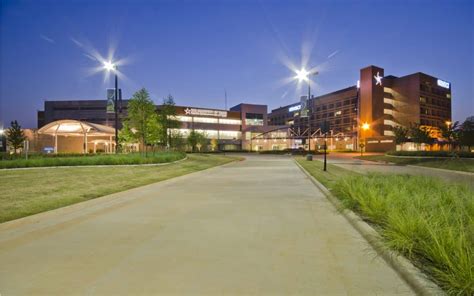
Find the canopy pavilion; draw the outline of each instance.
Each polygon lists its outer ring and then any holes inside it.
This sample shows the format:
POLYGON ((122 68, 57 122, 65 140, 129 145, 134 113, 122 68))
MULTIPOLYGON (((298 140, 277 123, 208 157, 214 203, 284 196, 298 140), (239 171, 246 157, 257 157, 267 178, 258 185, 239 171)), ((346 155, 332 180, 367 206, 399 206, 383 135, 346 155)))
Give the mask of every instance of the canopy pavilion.
POLYGON ((58 153, 61 147, 62 152, 83 153, 87 153, 91 152, 95 153, 99 150, 109 153, 115 152, 115 128, 99 124, 89 122, 67 119, 52 122, 40 128, 37 132, 39 136, 46 135, 53 137, 54 141, 54 153, 58 153))

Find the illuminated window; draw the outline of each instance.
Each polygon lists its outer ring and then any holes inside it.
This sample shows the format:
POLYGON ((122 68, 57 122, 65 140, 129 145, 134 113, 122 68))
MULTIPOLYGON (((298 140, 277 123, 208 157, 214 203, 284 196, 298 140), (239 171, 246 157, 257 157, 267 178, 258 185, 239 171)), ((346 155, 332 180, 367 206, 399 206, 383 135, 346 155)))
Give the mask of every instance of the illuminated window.
POLYGON ((219 119, 219 123, 223 124, 240 125, 241 125, 241 120, 235 119, 219 119))
POLYGON ((216 123, 218 122, 217 118, 200 117, 194 117, 193 121, 199 123, 216 123))
POLYGON ((342 111, 338 110, 340 111, 335 112, 335 116, 340 116, 342 113, 342 111))
POLYGON ((257 125, 261 126, 264 125, 263 116, 263 114, 255 113, 246 113, 245 118, 245 124, 248 125, 257 125))

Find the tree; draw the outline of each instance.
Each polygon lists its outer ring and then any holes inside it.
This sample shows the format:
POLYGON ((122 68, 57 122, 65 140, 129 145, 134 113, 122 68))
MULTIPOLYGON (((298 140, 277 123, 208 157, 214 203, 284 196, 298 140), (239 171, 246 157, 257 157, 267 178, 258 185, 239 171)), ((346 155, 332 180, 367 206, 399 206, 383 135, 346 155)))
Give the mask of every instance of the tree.
POLYGON ((168 148, 172 147, 171 146, 172 129, 175 129, 179 127, 179 122, 176 118, 176 111, 175 104, 173 96, 169 95, 164 101, 163 99, 163 103, 160 107, 159 113, 157 118, 160 126, 161 126, 160 139, 161 143, 168 148))
POLYGON ((472 120, 466 119, 460 127, 457 132, 460 146, 468 147, 468 151, 471 151, 471 147, 474 146, 474 120, 472 120))
POLYGON ((13 149, 15 154, 17 154, 17 150, 21 148, 23 148, 24 141, 26 140, 26 137, 23 130, 22 131, 21 127, 16 120, 12 121, 10 127, 6 132, 8 146, 9 144, 13 149))
POLYGON ((444 125, 440 128, 441 136, 448 143, 450 150, 452 150, 454 145, 457 143, 458 137, 458 133, 457 133, 459 126, 459 122, 457 121, 452 124, 448 124, 444 125))
POLYGON ((394 126, 392 130, 394 134, 395 138, 395 143, 398 145, 402 145, 408 141, 408 135, 409 131, 408 128, 398 125, 399 126, 394 126))
POLYGON ((420 144, 426 144, 431 145, 434 141, 434 140, 431 136, 431 130, 430 128, 426 126, 422 126, 418 124, 414 124, 410 127, 409 132, 410 138, 411 138, 413 142, 417 144, 419 149, 420 144))
POLYGON ((196 149, 197 147, 200 152, 202 146, 204 146, 207 144, 207 140, 204 134, 193 130, 194 131, 191 131, 188 137, 188 145, 191 146, 192 150, 192 152, 196 152, 196 149))
POLYGON ((178 131, 176 130, 172 130, 169 132, 170 140, 170 146, 171 148, 176 150, 181 151, 185 150, 186 141, 182 134, 178 131))
POLYGON ((146 146, 152 142, 154 142, 153 135, 158 129, 156 126, 158 125, 156 114, 155 106, 150 98, 146 89, 142 88, 134 94, 128 103, 128 114, 126 121, 128 125, 127 128, 134 132, 131 134, 127 132, 123 132, 133 138, 137 139, 144 149, 146 155, 146 146))

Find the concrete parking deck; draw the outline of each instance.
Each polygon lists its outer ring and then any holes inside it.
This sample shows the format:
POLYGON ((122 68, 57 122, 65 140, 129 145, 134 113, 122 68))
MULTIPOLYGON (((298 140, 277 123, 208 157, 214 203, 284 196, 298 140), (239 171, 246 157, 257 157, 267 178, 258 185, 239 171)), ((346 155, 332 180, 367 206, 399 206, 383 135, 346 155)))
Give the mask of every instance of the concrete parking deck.
POLYGON ((75 210, 61 210, 40 215, 32 219, 0 225, 0 295, 74 295, 78 294, 99 295, 281 295, 285 294, 312 295, 384 295, 414 294, 406 284, 375 252, 368 244, 334 208, 289 157, 273 156, 248 156, 247 160, 115 194, 83 205, 75 210))

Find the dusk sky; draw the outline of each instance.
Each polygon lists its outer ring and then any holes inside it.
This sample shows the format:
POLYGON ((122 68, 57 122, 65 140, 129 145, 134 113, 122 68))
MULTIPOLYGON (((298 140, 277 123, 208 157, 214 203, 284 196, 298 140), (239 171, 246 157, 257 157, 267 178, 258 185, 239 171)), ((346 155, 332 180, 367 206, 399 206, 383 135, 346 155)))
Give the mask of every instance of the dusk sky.
POLYGON ((43 108, 44 100, 105 99, 107 87, 113 87, 112 79, 104 80, 103 73, 89 74, 100 63, 94 59, 94 50, 106 58, 111 48, 115 48, 114 59, 125 61, 119 69, 123 75, 119 82, 126 99, 141 87, 147 88, 156 104, 171 93, 177 104, 201 107, 224 108, 224 92, 227 91, 229 107, 242 102, 267 104, 270 109, 296 102, 306 90, 284 80, 294 75, 287 65, 291 62, 300 67, 303 59, 309 55, 308 68, 320 66, 320 74, 315 79, 314 92, 318 95, 353 85, 358 81, 360 68, 374 64, 385 69, 385 75, 401 76, 417 72, 422 72, 451 82, 453 95, 453 119, 463 121, 467 116, 474 115, 473 73, 474 69, 474 1, 244 1, 23 1, 1 0, 0 17, 0 122, 7 126, 11 120, 17 119, 23 127, 36 128, 36 111, 43 108))

